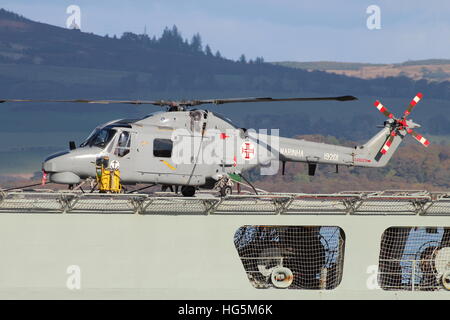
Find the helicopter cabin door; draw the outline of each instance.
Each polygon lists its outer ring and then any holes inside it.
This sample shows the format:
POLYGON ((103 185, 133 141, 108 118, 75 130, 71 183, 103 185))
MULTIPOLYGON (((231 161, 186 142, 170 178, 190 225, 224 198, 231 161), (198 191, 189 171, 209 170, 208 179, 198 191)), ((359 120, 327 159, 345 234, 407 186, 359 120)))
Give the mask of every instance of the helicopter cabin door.
POLYGON ((114 165, 121 171, 121 177, 125 180, 133 180, 133 162, 135 155, 134 149, 135 149, 134 145, 136 136, 135 132, 129 131, 126 129, 118 128, 115 136, 113 141, 110 145, 107 150, 110 155, 110 159, 114 161, 114 165))
POLYGON ((133 139, 134 133, 126 130, 121 130, 118 134, 117 142, 114 149, 114 155, 120 159, 120 158, 126 161, 126 160, 130 160, 132 155, 132 147, 131 143, 133 139))
POLYGON ((173 142, 171 138, 172 131, 168 130, 158 130, 154 131, 141 131, 132 135, 131 148, 131 171, 135 173, 134 180, 139 183, 162 183, 164 184, 173 179, 174 175, 178 174, 177 164, 172 161, 173 146, 173 142))

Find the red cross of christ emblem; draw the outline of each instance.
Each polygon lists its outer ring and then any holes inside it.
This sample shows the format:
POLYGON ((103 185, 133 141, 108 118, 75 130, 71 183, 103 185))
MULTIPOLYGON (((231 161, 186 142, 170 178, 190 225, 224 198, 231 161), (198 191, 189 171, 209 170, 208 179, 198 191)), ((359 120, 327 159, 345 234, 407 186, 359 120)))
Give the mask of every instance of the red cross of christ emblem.
POLYGON ((244 142, 242 145, 241 152, 244 159, 248 160, 252 159, 255 153, 254 147, 253 147, 252 143, 248 142, 244 142))

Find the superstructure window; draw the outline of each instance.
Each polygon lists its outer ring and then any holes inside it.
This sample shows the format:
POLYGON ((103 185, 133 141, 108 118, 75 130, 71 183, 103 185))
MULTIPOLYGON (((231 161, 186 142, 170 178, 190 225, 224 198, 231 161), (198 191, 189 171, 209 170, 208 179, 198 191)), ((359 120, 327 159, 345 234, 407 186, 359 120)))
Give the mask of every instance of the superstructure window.
POLYGON ((383 290, 423 291, 448 290, 450 287, 450 228, 446 227, 427 227, 418 226, 414 227, 393 227, 389 228, 383 233, 381 241, 381 248, 379 258, 378 282, 383 290))
POLYGON ((119 156, 120 157, 122 157, 128 154, 130 151, 131 137, 129 132, 128 131, 124 131, 120 134, 115 152, 115 154, 119 156))
POLYGON ((168 139, 154 139, 153 144, 153 155, 156 157, 163 157, 170 158, 172 154, 173 144, 172 140, 168 139))
POLYGON ((336 288, 342 280, 343 270, 345 236, 344 231, 336 226, 277 226, 247 225, 238 229, 234 238, 235 245, 249 280, 254 287, 259 289, 266 288, 311 289, 319 290, 336 288))

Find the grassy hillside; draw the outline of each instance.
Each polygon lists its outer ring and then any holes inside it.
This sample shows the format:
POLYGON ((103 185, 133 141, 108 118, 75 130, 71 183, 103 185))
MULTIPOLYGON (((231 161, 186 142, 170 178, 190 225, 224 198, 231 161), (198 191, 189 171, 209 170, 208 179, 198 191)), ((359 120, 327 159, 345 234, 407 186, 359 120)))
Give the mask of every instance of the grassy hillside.
POLYGON ((273 62, 273 64, 292 68, 307 70, 319 70, 334 74, 344 75, 366 79, 393 77, 404 76, 416 80, 424 79, 431 81, 450 81, 450 59, 426 59, 428 60, 408 61, 397 64, 380 64, 360 63, 319 61, 317 62, 296 62, 292 61, 284 62, 273 62))
POLYGON ((417 65, 446 65, 450 64, 450 59, 426 59, 424 60, 410 60, 399 64, 395 64, 398 66, 417 65))
POLYGON ((333 70, 359 70, 363 67, 374 66, 385 66, 385 64, 358 63, 346 62, 323 61, 309 62, 284 61, 283 61, 281 62, 273 62, 273 64, 293 68, 311 70, 318 70, 322 71, 333 70))

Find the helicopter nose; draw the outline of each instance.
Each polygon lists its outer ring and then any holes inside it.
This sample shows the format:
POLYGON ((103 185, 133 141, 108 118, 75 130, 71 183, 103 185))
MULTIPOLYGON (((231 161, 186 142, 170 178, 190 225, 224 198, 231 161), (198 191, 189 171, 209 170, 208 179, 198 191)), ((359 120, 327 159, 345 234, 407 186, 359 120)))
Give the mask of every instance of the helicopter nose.
POLYGON ((62 151, 64 152, 59 152, 51 155, 45 159, 43 163, 42 168, 45 172, 50 172, 48 173, 60 171, 61 168, 66 166, 66 160, 69 160, 67 156, 71 153, 67 151, 62 151))
POLYGON ((69 151, 64 151, 52 155, 46 158, 43 163, 42 168, 44 172, 49 173, 49 178, 50 182, 61 184, 75 184, 80 183, 81 179, 76 173, 72 172, 73 168, 73 157, 71 156, 69 151))

